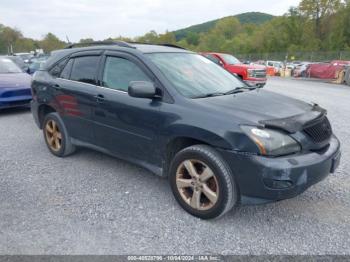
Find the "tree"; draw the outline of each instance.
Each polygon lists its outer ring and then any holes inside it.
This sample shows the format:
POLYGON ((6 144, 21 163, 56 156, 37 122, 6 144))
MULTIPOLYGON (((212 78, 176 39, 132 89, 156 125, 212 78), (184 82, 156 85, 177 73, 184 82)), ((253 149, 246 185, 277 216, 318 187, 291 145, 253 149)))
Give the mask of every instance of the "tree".
POLYGON ((15 45, 16 42, 23 37, 22 33, 18 30, 17 29, 13 29, 9 27, 1 25, 0 26, 0 52, 2 53, 6 53, 10 50, 8 49, 11 45, 12 47, 14 52, 16 52, 15 45))
POLYGON ((185 39, 188 44, 191 45, 197 46, 199 44, 199 40, 200 40, 199 34, 193 32, 189 32, 186 36, 186 38, 185 39))
POLYGON ((157 41, 155 42, 162 44, 176 44, 176 39, 174 33, 166 31, 166 33, 165 34, 161 34, 159 35, 157 41))
POLYGON ((346 4, 346 6, 343 10, 343 24, 341 27, 343 31, 344 41, 346 46, 350 48, 350 0, 348 0, 346 4))
POLYGON ((235 35, 239 33, 241 29, 241 25, 238 19, 234 17, 228 17, 222 19, 217 22, 214 28, 210 33, 211 33, 223 36, 226 39, 232 39, 235 35))
POLYGON ((38 48, 38 46, 37 41, 34 40, 30 38, 20 38, 16 40, 14 44, 14 48, 15 52, 29 52, 34 50, 38 48))
POLYGON ((136 40, 137 42, 150 43, 157 43, 158 39, 158 33, 157 35, 156 31, 153 30, 149 32, 144 35, 145 36, 137 37, 136 40))
POLYGON ((46 52, 50 52, 54 50, 61 49, 65 47, 66 43, 57 38, 54 34, 50 33, 48 33, 44 38, 44 39, 39 42, 39 46, 46 52))
POLYGON ((317 37, 321 38, 321 25, 322 19, 335 13, 339 10, 342 5, 342 4, 341 0, 302 0, 300 4, 299 3, 299 8, 303 15, 307 16, 315 21, 315 28, 317 37))
POLYGON ((83 38, 85 39, 80 39, 79 43, 84 43, 82 44, 94 42, 94 39, 90 38, 83 38))

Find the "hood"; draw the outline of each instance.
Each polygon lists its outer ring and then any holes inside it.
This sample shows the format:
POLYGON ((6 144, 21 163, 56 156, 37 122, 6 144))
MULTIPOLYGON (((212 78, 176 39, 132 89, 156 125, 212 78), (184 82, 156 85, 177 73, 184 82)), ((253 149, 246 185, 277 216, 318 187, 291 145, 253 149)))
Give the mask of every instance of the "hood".
POLYGON ((30 88, 31 84, 31 76, 25 73, 11 73, 7 74, 0 74, 0 89, 7 88, 30 88))
POLYGON ((244 92, 234 95, 220 96, 193 100, 197 103, 208 110, 214 110, 217 115, 221 115, 227 119, 232 118, 238 120, 241 124, 245 124, 261 126, 272 126, 275 128, 280 128, 290 132, 295 132, 295 129, 317 117, 322 112, 319 110, 315 113, 309 113, 315 111, 315 107, 306 103, 292 98, 268 91, 257 89, 258 90, 244 92))

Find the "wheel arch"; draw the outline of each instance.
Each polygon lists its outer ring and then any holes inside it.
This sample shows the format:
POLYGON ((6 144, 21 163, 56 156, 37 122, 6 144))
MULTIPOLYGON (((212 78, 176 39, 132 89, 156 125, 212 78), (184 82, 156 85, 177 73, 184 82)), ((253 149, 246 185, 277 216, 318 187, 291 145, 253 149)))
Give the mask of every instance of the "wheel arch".
POLYGON ((43 104, 39 106, 38 110, 38 114, 39 124, 41 129, 43 128, 43 124, 45 116, 50 113, 55 112, 57 112, 58 111, 51 106, 46 104, 43 104))
POLYGON ((170 166, 170 164, 173 158, 177 153, 185 148, 195 145, 199 145, 201 144, 211 146, 214 148, 221 148, 228 149, 232 146, 223 138, 218 135, 208 131, 196 127, 194 131, 192 127, 191 132, 185 132, 172 137, 165 143, 165 147, 163 149, 163 171, 164 169, 163 175, 166 176, 170 166))

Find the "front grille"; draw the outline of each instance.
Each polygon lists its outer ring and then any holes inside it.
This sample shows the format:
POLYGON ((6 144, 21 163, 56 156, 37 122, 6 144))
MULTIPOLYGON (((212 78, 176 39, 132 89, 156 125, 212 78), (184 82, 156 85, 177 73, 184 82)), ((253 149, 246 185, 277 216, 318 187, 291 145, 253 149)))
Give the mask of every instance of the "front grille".
POLYGON ((254 77, 257 78, 266 78, 266 70, 254 70, 254 77))
POLYGON ((329 139, 331 139, 330 138, 332 134, 332 129, 329 121, 327 117, 323 117, 322 119, 304 128, 304 132, 311 138, 313 142, 317 143, 321 143, 329 139))

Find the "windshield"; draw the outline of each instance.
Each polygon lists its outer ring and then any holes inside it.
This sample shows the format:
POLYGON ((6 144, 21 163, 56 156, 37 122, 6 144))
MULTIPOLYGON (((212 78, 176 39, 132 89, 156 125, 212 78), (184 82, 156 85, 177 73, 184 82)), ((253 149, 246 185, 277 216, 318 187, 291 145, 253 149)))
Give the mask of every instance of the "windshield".
POLYGON ((14 62, 9 59, 5 58, 0 58, 0 73, 21 73, 22 71, 14 62))
POLYGON ((227 54, 221 54, 220 56, 222 57, 227 64, 231 64, 232 65, 237 64, 241 64, 241 63, 238 59, 231 55, 227 54))
POLYGON ((185 96, 191 98, 201 97, 212 94, 225 93, 237 88, 248 88, 239 80, 227 71, 203 56, 197 54, 187 53, 154 53, 152 54, 148 54, 149 57, 156 65, 180 93, 185 96))

